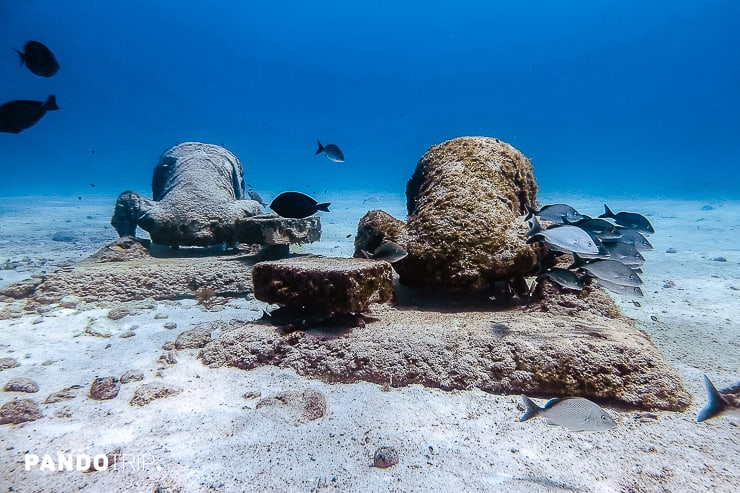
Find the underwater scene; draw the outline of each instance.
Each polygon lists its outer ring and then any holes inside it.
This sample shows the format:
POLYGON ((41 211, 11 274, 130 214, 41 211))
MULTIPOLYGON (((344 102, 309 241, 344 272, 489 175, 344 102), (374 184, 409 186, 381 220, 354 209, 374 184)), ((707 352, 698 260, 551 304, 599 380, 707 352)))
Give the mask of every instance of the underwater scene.
POLYGON ((740 481, 740 34, 740 4, 728 1, 582 2, 342 2, 48 1, 0 2, 0 492, 268 492, 272 491, 735 492, 740 481))

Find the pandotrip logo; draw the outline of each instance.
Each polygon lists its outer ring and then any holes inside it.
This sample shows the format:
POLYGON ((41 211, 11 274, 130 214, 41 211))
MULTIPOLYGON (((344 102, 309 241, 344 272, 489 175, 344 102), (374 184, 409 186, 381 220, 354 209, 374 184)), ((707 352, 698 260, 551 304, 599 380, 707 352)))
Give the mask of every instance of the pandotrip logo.
POLYGON ((144 471, 150 469, 161 471, 162 467, 158 465, 153 455, 149 454, 97 454, 93 455, 85 454, 75 454, 58 452, 54 455, 50 454, 41 455, 26 453, 24 457, 24 463, 25 471, 69 471, 87 472, 115 470, 120 471, 129 470, 133 472, 144 471))

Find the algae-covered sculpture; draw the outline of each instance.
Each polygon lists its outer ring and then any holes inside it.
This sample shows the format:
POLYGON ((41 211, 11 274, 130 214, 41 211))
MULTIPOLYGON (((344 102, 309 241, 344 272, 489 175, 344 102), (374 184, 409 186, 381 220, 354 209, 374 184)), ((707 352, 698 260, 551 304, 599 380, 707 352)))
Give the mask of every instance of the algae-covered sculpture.
POLYGON ((408 218, 404 223, 380 211, 370 211, 360 222, 355 243, 355 256, 360 256, 361 250, 372 251, 384 242, 391 241, 399 244, 408 252, 408 256, 394 264, 402 284, 411 287, 470 289, 501 283, 510 283, 517 292, 525 293, 527 289, 522 278, 536 271, 538 260, 538 249, 525 243, 526 228, 520 219, 527 209, 535 204, 537 189, 530 162, 521 152, 498 139, 485 137, 460 137, 432 146, 420 159, 406 189, 408 218))
POLYGON ((238 242, 239 222, 248 217, 260 214, 260 204, 252 200, 244 200, 246 196, 241 162, 230 152, 219 146, 188 141, 171 148, 163 153, 154 171, 152 186, 153 200, 147 199, 132 191, 124 191, 117 200, 111 223, 120 236, 134 236, 137 225, 147 231, 155 243, 174 246, 183 245, 205 246, 225 242, 238 242))

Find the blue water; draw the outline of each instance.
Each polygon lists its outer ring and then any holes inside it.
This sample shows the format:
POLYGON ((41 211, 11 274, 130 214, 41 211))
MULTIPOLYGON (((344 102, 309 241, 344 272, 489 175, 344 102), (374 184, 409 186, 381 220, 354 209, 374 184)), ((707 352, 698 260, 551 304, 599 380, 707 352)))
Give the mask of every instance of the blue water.
POLYGON ((152 170, 162 150, 181 141, 195 140, 225 145, 242 160, 248 181, 259 190, 355 190, 402 191, 418 159, 430 145, 461 135, 490 135, 509 142, 531 158, 542 191, 685 197, 740 197, 740 29, 740 3, 729 0, 675 1, 507 2, 349 1, 203 2, 188 0, 144 0, 114 1, 1 0, 0 5, 0 103, 17 99, 43 100, 53 92, 61 108, 21 134, 0 134, 0 194, 81 194, 95 190, 112 194, 130 188, 149 195, 152 170), (54 51, 62 67, 57 75, 46 80, 21 67, 13 50, 31 39, 42 41, 54 51), (317 139, 340 145, 347 159, 341 166, 314 154, 317 139))

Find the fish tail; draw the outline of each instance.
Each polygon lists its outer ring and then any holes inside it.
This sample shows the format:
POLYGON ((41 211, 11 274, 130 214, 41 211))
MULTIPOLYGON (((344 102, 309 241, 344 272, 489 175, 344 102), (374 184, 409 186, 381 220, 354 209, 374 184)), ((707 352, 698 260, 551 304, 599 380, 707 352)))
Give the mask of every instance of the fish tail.
POLYGON ((328 208, 330 205, 330 203, 320 203, 316 205, 317 210, 318 210, 326 212, 330 212, 329 208, 328 208))
POLYGON ((20 64, 21 66, 25 63, 26 57, 25 53, 20 51, 16 49, 13 50, 17 52, 20 57, 20 64))
POLYGON ((317 141, 318 145, 318 149, 317 150, 315 153, 317 155, 324 151, 324 147, 318 139, 317 141))
POLYGON ((705 386, 708 396, 708 401, 706 405, 699 413, 697 417, 697 422, 701 422, 718 415, 726 408, 726 403, 715 387, 705 374, 704 379, 705 386))
POLYGON ((522 402, 525 406, 525 413, 521 416, 519 420, 520 422, 525 421, 538 415, 542 410, 540 407, 529 398, 526 395, 522 394, 521 397, 522 402))
POLYGON ((55 95, 50 95, 45 102, 43 106, 43 108, 47 111, 51 111, 58 110, 60 109, 57 104, 55 95))

